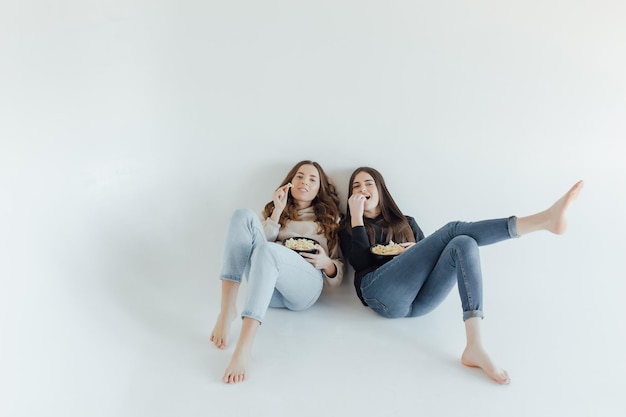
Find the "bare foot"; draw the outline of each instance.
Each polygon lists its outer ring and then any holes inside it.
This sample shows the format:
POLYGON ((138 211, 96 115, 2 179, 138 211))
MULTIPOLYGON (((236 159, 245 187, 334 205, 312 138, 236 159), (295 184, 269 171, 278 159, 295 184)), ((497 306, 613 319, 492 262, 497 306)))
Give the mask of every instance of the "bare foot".
POLYGON ((227 340, 231 324, 237 316, 237 311, 233 309, 226 314, 222 313, 219 314, 214 328, 211 334, 210 340, 214 343, 217 348, 222 350, 226 349, 227 345, 227 340))
POLYGON ((556 234, 563 234, 567 228, 567 223, 566 212, 569 207, 577 198, 585 183, 581 180, 574 185, 565 195, 558 200, 547 210, 548 218, 546 229, 556 234))
POLYGON ((246 346, 240 347, 238 346, 234 353, 230 363, 225 371, 223 378, 224 383, 232 384, 242 382, 246 380, 246 370, 251 358, 251 346, 246 346))
POLYGON ((242 326, 241 333, 231 360, 223 376, 223 382, 231 384, 245 381, 247 377, 246 370, 251 358, 252 348, 255 337, 260 325, 260 321, 249 317, 244 317, 242 321, 242 326))
POLYGON ((493 380, 501 384, 510 384, 510 379, 508 373, 494 364, 489 356, 482 347, 478 346, 467 346, 462 355, 462 364, 469 367, 476 367, 481 369, 493 380))
POLYGON ((579 181, 570 188, 570 190, 546 210, 540 212, 532 215, 518 218, 517 223, 517 232, 519 236, 542 230, 546 230, 559 235, 564 233, 567 228, 567 211, 569 207, 577 198, 584 185, 584 181, 579 181))

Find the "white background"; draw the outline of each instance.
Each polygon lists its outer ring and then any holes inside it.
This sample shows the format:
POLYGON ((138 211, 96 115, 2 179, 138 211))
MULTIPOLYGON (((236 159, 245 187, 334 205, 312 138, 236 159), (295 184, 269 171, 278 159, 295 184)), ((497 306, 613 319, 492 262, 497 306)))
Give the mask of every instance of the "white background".
POLYGON ((626 102, 626 3, 616 0, 444 1, 254 1, 130 0, 121 1, 21 0, 0 4, 0 416, 155 416, 258 415, 289 416, 406 414, 483 416, 576 415, 623 416, 626 367, 624 249, 626 102), (385 320, 359 305, 349 281, 304 313, 272 310, 257 339, 249 381, 234 387, 219 382, 231 353, 214 350, 208 340, 219 306, 221 246, 229 214, 238 206, 260 210, 291 166, 302 158, 320 161, 340 189, 344 209, 348 174, 360 164, 380 169, 403 211, 415 217, 427 235, 448 221, 530 214, 549 205, 581 177, 587 185, 570 214, 570 228, 564 237, 541 233, 482 249, 486 301, 485 340, 495 359, 511 372, 513 384, 503 388, 458 362, 465 339, 456 288, 437 311, 418 319, 385 320))

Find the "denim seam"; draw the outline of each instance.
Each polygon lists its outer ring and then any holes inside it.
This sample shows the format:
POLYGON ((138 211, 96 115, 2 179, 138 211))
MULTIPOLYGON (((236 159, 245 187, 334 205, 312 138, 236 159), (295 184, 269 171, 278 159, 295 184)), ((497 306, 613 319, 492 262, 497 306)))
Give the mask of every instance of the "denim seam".
MULTIPOLYGON (((376 298, 370 298, 364 297, 365 300, 367 304, 368 299, 369 300, 376 302, 385 313, 385 314, 387 318, 391 318, 393 317, 388 308, 385 304, 376 298)), ((375 309, 373 307, 369 306, 369 302, 368 305, 368 306, 373 309, 375 309)))
MULTIPOLYGON (((378 269, 375 269, 377 270, 372 271, 364 276, 362 277, 361 284, 361 291, 362 295, 365 290, 366 290, 377 281, 381 278, 378 269), (368 284, 365 287, 362 285, 365 277, 371 274, 373 274, 373 278, 369 280, 368 284)), ((393 262, 393 259, 390 261, 388 262, 393 262)))
MULTIPOLYGON (((262 318, 259 317, 261 316, 253 315, 251 311, 246 309, 242 313, 242 317, 247 317, 252 318, 258 321, 262 324, 263 322, 262 318)), ((276 266, 278 276, 280 273, 280 264, 276 259, 275 255, 273 251, 270 251, 270 254, 275 266, 276 266)), ((268 308, 269 310, 269 302, 268 305, 266 309, 265 310, 266 313, 268 308)), ((252 277, 248 277, 248 281, 250 278, 252 277)), ((274 291, 276 287, 274 285, 274 291)), ((263 317, 264 319, 264 315, 263 313, 263 317)), ((271 303, 271 298, 270 301, 271 303)))
POLYGON ((457 256, 462 275, 463 279, 464 290, 467 296, 469 312, 474 310, 473 305, 473 298, 467 282, 467 276, 466 272, 465 263, 461 253, 458 250, 454 249, 457 256))

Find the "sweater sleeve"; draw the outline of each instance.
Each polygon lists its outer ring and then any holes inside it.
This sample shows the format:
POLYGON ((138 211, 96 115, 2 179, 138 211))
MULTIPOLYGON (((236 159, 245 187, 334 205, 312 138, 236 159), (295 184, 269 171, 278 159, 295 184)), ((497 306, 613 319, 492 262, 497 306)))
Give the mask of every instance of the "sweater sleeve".
POLYGON ((371 266, 372 262, 371 260, 370 245, 369 239, 364 226, 357 226, 352 228, 352 234, 345 232, 342 235, 342 247, 345 251, 345 255, 354 269, 358 271, 362 270, 371 266))
POLYGON ((338 244, 331 252, 329 255, 337 270, 335 277, 329 277, 322 271, 324 278, 325 285, 327 285, 330 287, 336 287, 340 286, 343 280, 344 275, 346 268, 343 259, 342 252, 338 244))

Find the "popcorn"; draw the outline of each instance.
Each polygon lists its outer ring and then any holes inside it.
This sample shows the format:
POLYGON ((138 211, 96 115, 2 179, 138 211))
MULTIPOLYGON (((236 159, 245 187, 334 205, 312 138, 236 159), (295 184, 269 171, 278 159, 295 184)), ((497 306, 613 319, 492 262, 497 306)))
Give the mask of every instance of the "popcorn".
POLYGON ((307 251, 315 249, 316 242, 305 238, 290 238, 284 241, 285 246, 290 249, 300 251, 307 251))
POLYGON ((398 255, 401 251, 402 246, 400 244, 396 243, 391 240, 388 245, 377 244, 371 248, 371 252, 378 255, 398 255))

